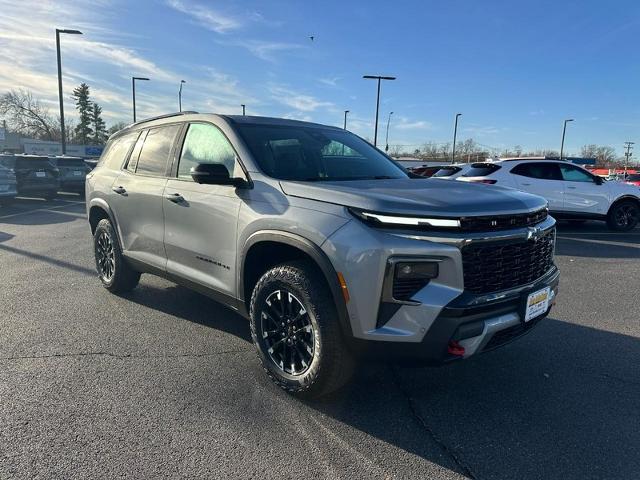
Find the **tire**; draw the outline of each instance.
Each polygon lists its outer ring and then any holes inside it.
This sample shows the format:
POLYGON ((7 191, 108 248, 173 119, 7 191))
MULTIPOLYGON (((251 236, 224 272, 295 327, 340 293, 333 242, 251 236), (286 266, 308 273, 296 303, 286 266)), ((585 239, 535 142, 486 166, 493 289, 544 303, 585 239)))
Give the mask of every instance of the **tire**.
POLYGON ((250 305, 250 320, 251 334, 262 366, 271 379, 280 387, 288 392, 304 398, 317 398, 328 394, 338 389, 348 381, 353 372, 354 360, 348 350, 338 322, 337 311, 324 279, 311 262, 291 262, 274 267, 262 276, 253 290, 250 305))
POLYGON ((102 219, 97 226, 94 235, 94 252, 96 263, 96 269, 101 282, 106 289, 113 293, 121 293, 129 291, 136 287, 139 281, 141 274, 133 269, 126 261, 123 256, 115 230, 109 219, 102 219))
POLYGON ((616 231, 629 231, 635 228, 638 224, 640 220, 640 203, 632 200, 622 200, 622 201, 615 203, 611 208, 607 216, 607 224, 610 229, 616 231))

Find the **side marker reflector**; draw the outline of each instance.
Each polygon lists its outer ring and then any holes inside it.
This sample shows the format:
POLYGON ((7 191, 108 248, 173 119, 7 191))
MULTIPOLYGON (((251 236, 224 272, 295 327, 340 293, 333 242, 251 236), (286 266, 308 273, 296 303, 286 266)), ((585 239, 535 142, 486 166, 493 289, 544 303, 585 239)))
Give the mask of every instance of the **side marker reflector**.
POLYGON ((349 303, 350 297, 346 282, 342 273, 338 272, 337 274, 340 286, 345 302, 345 303, 349 303))

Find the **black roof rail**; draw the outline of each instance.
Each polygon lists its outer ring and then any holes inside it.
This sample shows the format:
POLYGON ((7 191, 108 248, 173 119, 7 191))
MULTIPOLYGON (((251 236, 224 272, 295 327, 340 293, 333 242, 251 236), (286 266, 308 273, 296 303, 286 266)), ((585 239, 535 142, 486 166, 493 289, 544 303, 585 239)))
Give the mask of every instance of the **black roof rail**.
POLYGON ((184 111, 180 112, 177 112, 165 114, 153 117, 148 118, 134 123, 128 126, 130 127, 138 125, 144 123, 152 121, 171 117, 176 116, 192 114, 197 114, 200 112, 194 111, 184 111))

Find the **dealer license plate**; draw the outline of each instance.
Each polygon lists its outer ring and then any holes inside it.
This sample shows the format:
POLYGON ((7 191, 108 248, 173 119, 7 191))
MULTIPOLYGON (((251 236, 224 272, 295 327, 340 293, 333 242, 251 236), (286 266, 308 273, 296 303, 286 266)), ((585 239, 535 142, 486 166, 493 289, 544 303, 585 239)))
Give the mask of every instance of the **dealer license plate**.
POLYGON ((547 311, 549 303, 551 290, 550 287, 546 287, 546 288, 539 290, 528 295, 525 309, 524 322, 527 322, 543 314, 547 311))
POLYGON ((46 173, 42 171, 39 171, 35 172, 35 173, 37 177, 45 177, 46 175, 46 173))

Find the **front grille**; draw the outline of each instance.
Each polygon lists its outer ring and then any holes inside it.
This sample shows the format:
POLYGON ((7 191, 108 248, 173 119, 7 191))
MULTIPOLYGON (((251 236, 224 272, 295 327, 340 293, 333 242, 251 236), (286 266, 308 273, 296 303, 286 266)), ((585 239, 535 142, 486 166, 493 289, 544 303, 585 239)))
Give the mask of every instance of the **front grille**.
POLYGON ((397 300, 404 301, 410 300, 412 296, 420 290, 429 283, 429 279, 395 279, 393 286, 393 298, 397 300))
POLYGON ((549 271, 553 265, 553 253, 555 234, 553 229, 538 238, 516 243, 506 243, 493 244, 489 243, 473 244, 463 247, 461 251, 463 263, 465 290, 477 294, 487 294, 517 287, 531 283, 539 278, 549 271))
POLYGON ((548 209, 544 208, 534 212, 509 215, 470 217, 462 217, 460 220, 461 228, 466 231, 490 231, 524 227, 536 225, 546 219, 548 215, 548 209))

